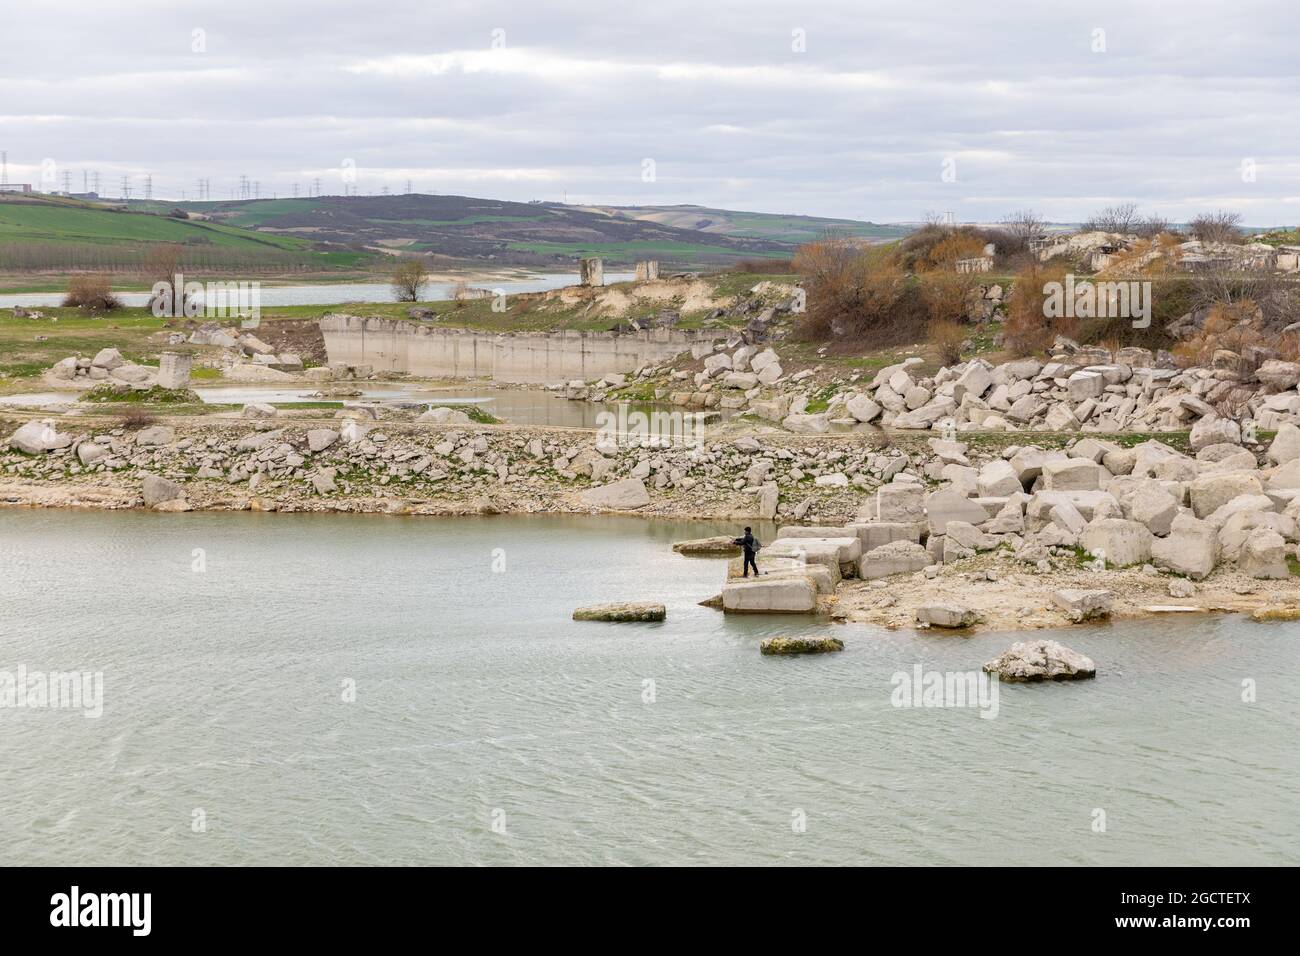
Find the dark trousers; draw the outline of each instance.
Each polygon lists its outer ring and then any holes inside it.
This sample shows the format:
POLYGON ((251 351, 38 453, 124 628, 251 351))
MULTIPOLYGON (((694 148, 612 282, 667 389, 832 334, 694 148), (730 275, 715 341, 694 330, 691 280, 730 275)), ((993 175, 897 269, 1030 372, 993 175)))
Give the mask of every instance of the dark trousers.
POLYGON ((743 570, 743 577, 749 577, 749 568, 752 567, 756 576, 760 575, 756 564, 754 552, 746 550, 744 553, 743 570))

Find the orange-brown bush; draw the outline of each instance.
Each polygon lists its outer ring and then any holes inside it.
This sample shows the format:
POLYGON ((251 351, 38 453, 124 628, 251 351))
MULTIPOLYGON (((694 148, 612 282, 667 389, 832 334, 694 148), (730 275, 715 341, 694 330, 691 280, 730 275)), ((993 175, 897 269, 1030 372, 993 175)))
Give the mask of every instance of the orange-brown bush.
POLYGON ((1058 335, 1072 337, 1077 334, 1077 320, 1066 317, 1048 318, 1044 309, 1047 282, 1064 282, 1065 270, 1061 266, 1034 264, 1017 274, 1008 300, 1007 319, 1003 327, 1003 346, 1015 356, 1034 356, 1050 347, 1058 335))
POLYGON ((972 233, 956 231, 940 241, 931 248, 928 255, 930 265, 934 268, 945 270, 955 270, 955 265, 958 260, 982 256, 986 244, 983 237, 972 233))
POLYGON ((920 275, 918 279, 922 301, 924 302, 928 317, 931 322, 965 320, 968 298, 978 283, 976 275, 937 270, 920 275))
POLYGON ((954 365, 961 362, 961 348, 967 337, 967 329, 959 323, 946 320, 935 320, 928 325, 928 342, 934 349, 937 361, 946 366, 954 365))
POLYGON ((807 307, 799 322, 798 331, 806 339, 819 340, 838 335, 859 339, 880 338, 887 335, 898 318, 893 311, 904 295, 906 284, 905 276, 889 250, 883 247, 865 247, 848 240, 829 238, 802 245, 794 257, 794 268, 805 277, 804 285, 807 291, 807 307))
POLYGON ((110 282, 105 276, 75 276, 69 281, 68 289, 63 302, 63 307, 76 307, 93 312, 108 312, 120 307, 122 302, 113 294, 110 282))

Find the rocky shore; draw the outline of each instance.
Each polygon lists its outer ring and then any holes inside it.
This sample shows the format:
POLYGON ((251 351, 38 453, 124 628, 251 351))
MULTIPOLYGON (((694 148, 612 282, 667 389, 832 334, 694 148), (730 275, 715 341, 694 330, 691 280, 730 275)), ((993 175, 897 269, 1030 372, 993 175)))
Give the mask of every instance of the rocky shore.
MULTIPOLYGON (((616 512, 687 519, 775 519, 783 528, 760 554, 761 580, 725 582, 719 603, 728 612, 816 613, 892 626, 1034 628, 1090 619, 1225 609, 1251 611, 1300 606, 1300 579, 1294 576, 1300 516, 1300 429, 1287 421, 1265 441, 1251 441, 1236 422, 1207 414, 1180 438, 1074 435, 971 436, 970 442, 915 434, 845 432, 811 436, 732 424, 710 430, 698 444, 673 445, 586 430, 474 424, 423 416, 417 421, 283 418, 272 408, 252 408, 245 419, 171 417, 143 427, 92 415, 8 422, 0 433, 8 445, 0 456, 0 504, 43 506, 424 514, 616 512), (1082 612, 1060 593, 1105 591, 1104 613, 1082 612)), ((725 541, 681 548, 684 553, 726 553, 725 541)))

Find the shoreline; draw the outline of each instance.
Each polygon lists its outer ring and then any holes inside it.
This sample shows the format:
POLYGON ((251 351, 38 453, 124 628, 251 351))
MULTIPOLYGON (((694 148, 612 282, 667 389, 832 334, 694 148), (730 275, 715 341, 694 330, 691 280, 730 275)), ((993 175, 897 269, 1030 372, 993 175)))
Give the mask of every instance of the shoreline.
MULTIPOLYGON (((78 432, 62 453, 42 458, 10 451, 0 455, 0 507, 189 512, 260 512, 441 517, 555 515, 606 515, 651 520, 836 528, 856 522, 902 459, 915 469, 917 455, 893 449, 876 453, 862 434, 803 436, 724 426, 710 428, 696 464, 690 450, 600 446, 596 430, 555 426, 452 424, 289 416, 264 419, 160 417, 152 426, 131 433, 110 416, 50 420, 78 432), (829 459, 837 467, 876 475, 849 485, 818 486, 805 470, 829 459), (161 500, 150 501, 149 482, 166 486, 161 500)), ((1170 605, 1197 607, 1196 613, 1249 613, 1261 608, 1300 607, 1300 578, 1254 580, 1226 563, 1198 583, 1147 566, 1098 570, 1082 566, 1072 552, 1032 564, 1004 549, 996 549, 873 580, 846 578, 816 595, 814 612, 833 622, 867 623, 892 629, 916 628, 918 607, 956 599, 979 616, 975 628, 949 632, 957 636, 974 630, 1031 631, 1070 625, 1070 618, 1052 603, 1058 589, 1104 589, 1113 595, 1113 620, 1147 619, 1169 613, 1150 609, 1170 605), (1181 597, 1169 594, 1177 579, 1181 597)))

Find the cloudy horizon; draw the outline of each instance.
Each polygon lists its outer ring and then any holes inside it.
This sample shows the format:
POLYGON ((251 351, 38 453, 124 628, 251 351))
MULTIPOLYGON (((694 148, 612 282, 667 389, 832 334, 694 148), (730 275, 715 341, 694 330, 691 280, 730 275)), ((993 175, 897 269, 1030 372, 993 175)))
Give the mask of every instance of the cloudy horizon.
POLYGON ((1049 10, 1030 3, 1003 4, 995 11, 952 3, 662 3, 605 9, 571 2, 391 2, 378 9, 350 3, 195 3, 181 9, 157 0, 136 0, 129 14, 87 2, 56 0, 6 11, 9 53, 1 67, 0 148, 8 152, 8 181, 79 192, 99 174, 101 195, 142 197, 149 176, 155 198, 198 199, 199 180, 210 181, 210 199, 239 198, 242 176, 264 197, 340 193, 416 192, 613 205, 685 204, 891 222, 950 212, 958 221, 990 221, 1027 207, 1054 221, 1077 221, 1106 205, 1130 201, 1177 222, 1218 207, 1238 211, 1251 225, 1287 224, 1300 198, 1296 135, 1285 119, 1296 75, 1283 3, 1211 4, 1098 3, 1080 10, 1049 10), (20 38, 54 31, 64 57, 20 38))

